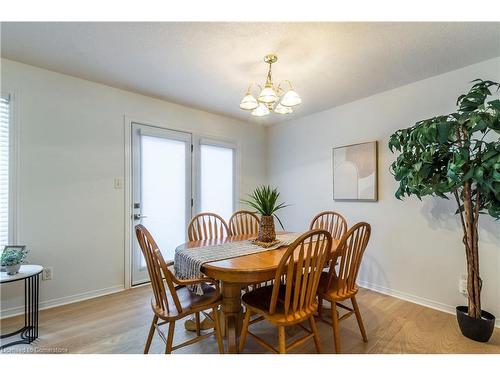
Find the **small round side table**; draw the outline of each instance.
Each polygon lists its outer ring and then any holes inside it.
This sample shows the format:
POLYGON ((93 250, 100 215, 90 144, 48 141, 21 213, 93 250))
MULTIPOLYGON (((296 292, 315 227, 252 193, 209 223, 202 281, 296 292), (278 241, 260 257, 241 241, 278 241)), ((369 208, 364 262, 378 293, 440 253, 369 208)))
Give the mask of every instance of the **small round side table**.
POLYGON ((0 335, 0 339, 2 339, 20 334, 20 340, 10 342, 4 345, 0 346, 0 350, 14 345, 23 344, 29 344, 35 340, 38 336, 39 295, 39 280, 43 267, 39 265, 22 265, 18 273, 14 275, 9 275, 5 272, 0 272, 0 284, 4 284, 24 280, 25 307, 24 312, 24 326, 18 330, 7 334, 0 335))

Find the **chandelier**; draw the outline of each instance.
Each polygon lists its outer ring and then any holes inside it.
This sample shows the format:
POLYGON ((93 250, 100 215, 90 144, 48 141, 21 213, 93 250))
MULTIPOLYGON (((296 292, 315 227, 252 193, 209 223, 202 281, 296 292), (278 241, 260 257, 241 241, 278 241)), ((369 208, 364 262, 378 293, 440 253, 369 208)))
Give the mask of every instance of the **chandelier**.
POLYGON ((272 64, 278 60, 277 56, 273 54, 269 54, 264 57, 265 63, 269 64, 269 68, 266 81, 264 88, 257 84, 250 84, 246 93, 240 103, 241 110, 251 111, 252 116, 262 117, 274 112, 280 114, 289 114, 293 112, 293 107, 303 102, 300 97, 293 87, 290 81, 286 80, 279 83, 276 87, 272 79, 272 64), (260 90, 257 100, 252 93, 252 89, 256 85, 260 90), (286 90, 281 86, 285 83, 286 90))

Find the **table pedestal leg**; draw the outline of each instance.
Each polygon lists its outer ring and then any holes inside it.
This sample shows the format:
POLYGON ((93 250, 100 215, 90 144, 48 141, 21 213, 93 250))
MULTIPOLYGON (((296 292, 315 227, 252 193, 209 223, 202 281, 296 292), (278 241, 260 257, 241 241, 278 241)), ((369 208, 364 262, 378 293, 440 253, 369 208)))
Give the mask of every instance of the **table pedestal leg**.
POLYGON ((241 284, 222 282, 222 292, 223 300, 222 309, 225 320, 225 335, 227 338, 228 344, 227 353, 238 353, 238 338, 241 330, 242 322, 241 293, 241 284))

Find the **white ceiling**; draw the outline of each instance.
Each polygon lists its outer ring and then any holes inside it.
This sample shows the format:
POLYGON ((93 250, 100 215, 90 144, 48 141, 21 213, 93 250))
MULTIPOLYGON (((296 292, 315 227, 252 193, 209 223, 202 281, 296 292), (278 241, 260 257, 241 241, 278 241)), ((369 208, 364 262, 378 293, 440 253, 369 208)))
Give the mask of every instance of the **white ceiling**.
POLYGON ((78 77, 236 118, 269 124, 323 110, 402 85, 436 75, 500 55, 500 23, 110 23, 1 23, 1 53, 3 57, 78 77), (273 114, 264 119, 258 119, 239 109, 239 102, 250 82, 264 83, 266 70, 262 57, 271 52, 276 53, 280 59, 273 68, 275 81, 287 79, 292 81, 303 100, 296 113, 288 116, 273 114))

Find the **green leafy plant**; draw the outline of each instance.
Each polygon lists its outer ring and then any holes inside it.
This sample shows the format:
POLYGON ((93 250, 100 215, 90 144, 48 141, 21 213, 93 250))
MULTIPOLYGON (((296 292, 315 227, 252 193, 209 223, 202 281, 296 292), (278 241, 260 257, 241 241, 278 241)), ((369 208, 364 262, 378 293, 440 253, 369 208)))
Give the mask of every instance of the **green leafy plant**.
POLYGON ((274 216, 278 221, 281 227, 284 229, 284 227, 280 219, 276 214, 276 210, 277 211, 288 206, 284 203, 278 203, 278 199, 280 194, 276 188, 272 189, 269 185, 256 188, 249 196, 249 200, 241 200, 253 208, 263 216, 274 216))
POLYGON ((464 235, 463 240, 467 260, 468 278, 467 288, 469 317, 481 318, 481 295, 482 281, 479 274, 478 227, 479 215, 486 213, 496 219, 500 219, 500 99, 486 101, 492 94, 490 89, 494 88, 498 91, 500 85, 495 82, 476 79, 469 92, 458 97, 456 112, 417 122, 414 126, 396 131, 389 139, 389 150, 401 152, 391 166, 391 171, 399 184, 395 196, 399 199, 413 195, 419 198, 429 195, 445 198, 453 197, 456 201, 464 235))
POLYGON ((8 249, 8 248, 3 251, 1 256, 0 259, 1 266, 14 266, 22 263, 25 259, 27 255, 27 251, 23 249, 8 249))

